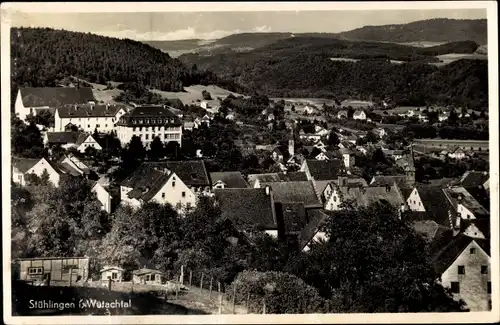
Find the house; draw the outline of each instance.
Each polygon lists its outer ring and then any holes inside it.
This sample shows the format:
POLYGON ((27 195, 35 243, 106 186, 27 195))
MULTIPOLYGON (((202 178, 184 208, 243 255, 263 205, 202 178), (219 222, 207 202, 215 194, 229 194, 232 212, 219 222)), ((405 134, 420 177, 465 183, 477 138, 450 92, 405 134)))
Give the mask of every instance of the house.
POLYGON ((449 114, 445 112, 445 113, 439 115, 438 118, 439 122, 441 122, 445 121, 449 118, 449 114))
POLYGON ((345 172, 345 167, 343 161, 339 159, 334 160, 322 161, 306 159, 303 163, 300 169, 301 172, 305 172, 307 176, 308 180, 323 181, 329 180, 330 181, 338 178, 338 176, 345 172))
POLYGON ((133 136, 138 136, 147 148, 156 136, 164 143, 173 142, 177 142, 180 148, 182 145, 182 128, 183 124, 178 116, 172 112, 168 106, 154 105, 134 107, 131 111, 119 118, 116 124, 116 129, 117 135, 123 146, 130 142, 133 136))
POLYGON ((444 188, 443 190, 448 200, 455 209, 457 216, 457 221, 458 223, 460 218, 464 220, 471 219, 476 219, 489 218, 489 211, 468 192, 464 187, 458 186, 451 186, 453 187, 444 188))
POLYGON ((267 116, 267 120, 270 121, 274 121, 275 119, 275 115, 272 113, 271 113, 267 116))
POLYGON ((367 116, 366 118, 366 113, 362 110, 356 110, 353 115, 353 119, 358 120, 366 120, 367 116))
POLYGON ((92 132, 96 130, 99 132, 109 132, 115 130, 117 123, 122 116, 126 114, 127 110, 126 106, 114 104, 97 104, 91 103, 87 104, 64 105, 56 108, 54 118, 54 131, 59 132, 65 131, 65 129, 68 124, 72 124, 85 132, 92 132))
POLYGON ((248 188, 249 186, 240 171, 232 171, 230 172, 214 172, 210 173, 210 177, 212 182, 212 189, 237 188, 248 188))
POLYGON ((193 124, 194 122, 193 128, 198 129, 202 124, 201 118, 199 117, 197 117, 195 118, 193 124))
POLYGON ((328 240, 326 233, 322 229, 322 227, 327 221, 330 217, 326 211, 320 210, 311 210, 308 214, 309 221, 306 225, 301 232, 299 236, 299 250, 305 252, 309 251, 316 241, 317 242, 324 241, 328 240))
POLYGON ((57 106, 66 105, 85 104, 95 100, 92 90, 92 88, 53 87, 34 87, 24 88, 19 88, 15 103, 15 111, 19 116, 20 119, 24 121, 27 115, 31 114, 36 116, 38 110, 48 110, 53 111, 57 106))
POLYGON ((355 166, 355 157, 353 151, 352 151, 348 149, 341 149, 340 152, 342 155, 344 166, 348 174, 351 172, 348 170, 355 166))
POLYGON ((187 160, 185 161, 176 161, 154 162, 147 163, 160 170, 164 170, 165 168, 174 172, 191 190, 197 194, 210 194, 212 186, 210 182, 209 175, 207 172, 205 164, 203 160, 187 160))
POLYGON ((59 185, 60 177, 61 176, 59 170, 55 165, 55 163, 49 161, 44 158, 39 159, 17 158, 13 158, 12 163, 12 180, 13 182, 22 186, 26 186, 26 175, 30 174, 34 174, 40 177, 46 171, 52 184, 57 187, 59 185))
POLYGON ((152 269, 144 268, 136 270, 135 269, 132 273, 133 277, 133 283, 142 284, 162 284, 164 279, 163 273, 160 271, 152 269))
POLYGON ((222 213, 222 218, 231 221, 235 228, 246 234, 249 228, 259 231, 263 231, 271 236, 278 237, 278 226, 273 196, 270 186, 263 188, 231 189, 214 189, 214 195, 217 203, 222 213))
POLYGON ((40 257, 36 258, 25 258, 17 259, 16 262, 19 266, 19 280, 24 281, 30 281, 39 282, 46 281, 51 283, 56 282, 72 282, 70 283, 85 282, 89 277, 89 258, 85 257, 40 257))
POLYGON ((102 150, 102 147, 90 133, 78 132, 71 131, 73 132, 46 132, 44 136, 44 144, 47 146, 59 145, 63 148, 67 149, 71 147, 75 147, 79 152, 84 153, 88 147, 92 147, 98 150, 102 150))
POLYGON ((183 129, 186 130, 192 131, 195 127, 195 124, 193 119, 191 118, 185 118, 183 122, 183 129))
POLYGON ((110 193, 107 190, 104 185, 103 185, 97 181, 96 181, 91 190, 92 192, 96 193, 97 198, 98 200, 102 205, 102 209, 108 213, 111 213, 112 207, 112 197, 110 193))
POLYGON ((286 242, 289 247, 298 246, 300 233, 307 224, 309 220, 306 210, 303 204, 298 202, 286 203, 275 202, 275 207, 277 218, 280 221, 278 225, 278 232, 282 234, 281 238, 286 242))
POLYGON ((315 158, 317 160, 325 161, 326 160, 331 160, 336 159, 336 157, 333 153, 329 152, 321 152, 313 158, 315 158))
POLYGON ((201 101, 199 104, 201 108, 206 109, 208 109, 209 106, 207 101, 201 101))
POLYGON ((162 204, 170 204, 179 212, 191 209, 195 207, 197 200, 195 192, 188 187, 176 173, 166 167, 159 166, 153 163, 142 163, 136 171, 121 183, 120 190, 120 197, 122 204, 127 204, 135 208, 140 207, 143 203, 150 202, 156 202, 162 204))
POLYGON ((282 181, 278 173, 265 173, 263 174, 249 174, 247 177, 249 185, 254 188, 259 188, 261 183, 276 182, 282 181))
POLYGON ((281 172, 283 173, 278 173, 278 176, 282 182, 304 181, 307 181, 307 175, 303 172, 281 172))
POLYGON ((484 219, 462 220, 460 227, 460 232, 469 237, 474 238, 490 240, 491 231, 490 224, 490 218, 482 218, 484 219))
POLYGON ((321 136, 319 137, 323 137, 326 136, 330 134, 330 131, 327 130, 323 127, 319 125, 315 125, 315 134, 321 136))
POLYGON ((388 133, 386 129, 382 128, 376 128, 372 130, 373 133, 377 135, 377 136, 381 138, 387 135, 388 133))
POLYGON ((440 274, 440 281, 443 286, 450 289, 455 299, 461 299, 466 303, 467 307, 470 311, 487 311, 491 310, 491 259, 490 246, 488 241, 469 237, 461 234, 454 238, 433 257, 432 262, 437 273, 440 274))
POLYGON ((368 150, 362 146, 356 146, 356 148, 355 149, 365 155, 368 153, 368 150))
POLYGON ((325 201, 325 210, 336 211, 342 209, 342 204, 350 203, 357 207, 367 207, 372 204, 377 203, 385 203, 397 209, 403 209, 405 205, 405 202, 402 194, 396 185, 379 187, 363 187, 346 184, 345 186, 335 186, 331 194, 325 201))
POLYGON ((107 281, 111 280, 114 282, 122 282, 123 280, 123 276, 125 271, 123 268, 115 266, 105 266, 104 268, 100 270, 101 276, 101 281, 107 281))
POLYGON ((386 156, 390 157, 395 160, 397 161, 403 158, 404 156, 404 154, 402 150, 398 150, 382 149, 382 151, 386 156))
POLYGON ((91 169, 83 162, 76 157, 70 154, 62 156, 58 161, 53 164, 58 170, 59 174, 65 174, 73 176, 78 176, 89 177, 93 174, 91 169))
POLYGON ((322 151, 323 152, 327 151, 326 150, 326 145, 322 142, 324 141, 317 141, 319 142, 315 143, 313 147, 314 147, 322 151))
POLYGON ((232 120, 231 121, 235 119, 235 114, 231 112, 229 113, 224 117, 228 120, 232 120))
MULTIPOLYGON (((355 148, 355 140, 354 145, 351 141, 343 140, 338 144, 338 147, 341 149, 351 149, 355 148)), ((348 138, 352 140, 352 138, 350 137, 348 138)), ((347 137, 344 138, 347 139, 347 137)))
POLYGON ((327 198, 329 198, 336 186, 341 186, 360 187, 364 187, 368 186, 365 180, 362 178, 358 176, 352 175, 347 175, 345 176, 339 176, 337 180, 334 180, 329 183, 324 189, 321 195, 321 199, 323 203, 325 202, 327 198))
POLYGON ((281 182, 275 182, 261 183, 258 185, 262 188, 270 187, 272 191, 274 202, 285 204, 288 203, 300 203, 304 205, 305 209, 318 208, 322 208, 322 204, 317 195, 312 181, 297 181, 285 182, 279 181, 281 182))
POLYGON ((438 224, 452 229, 454 221, 452 217, 453 206, 451 205, 441 187, 435 186, 416 186, 412 191, 406 201, 408 207, 411 211, 424 212, 426 216, 427 220, 435 221, 438 224))
POLYGON ((459 148, 460 147, 455 147, 448 153, 448 157, 455 159, 462 159, 466 158, 466 154, 463 149, 459 148))
POLYGON ((208 128, 210 125, 210 121, 211 123, 212 117, 210 115, 206 114, 201 118, 201 123, 206 125, 208 128))
POLYGON ((305 106, 303 110, 305 114, 309 114, 309 115, 314 113, 315 112, 315 108, 311 106, 307 105, 308 106, 305 106))
POLYGON ((460 183, 465 189, 481 186, 485 187, 486 182, 489 180, 489 173, 485 171, 486 172, 478 171, 466 171, 462 176, 460 179, 460 183))
POLYGON ((318 134, 314 133, 306 133, 303 128, 299 132, 299 138, 305 140, 316 142, 320 141, 320 140, 322 136, 318 134))
POLYGON ((339 119, 346 119, 348 116, 348 112, 346 110, 342 110, 338 112, 337 117, 339 119))

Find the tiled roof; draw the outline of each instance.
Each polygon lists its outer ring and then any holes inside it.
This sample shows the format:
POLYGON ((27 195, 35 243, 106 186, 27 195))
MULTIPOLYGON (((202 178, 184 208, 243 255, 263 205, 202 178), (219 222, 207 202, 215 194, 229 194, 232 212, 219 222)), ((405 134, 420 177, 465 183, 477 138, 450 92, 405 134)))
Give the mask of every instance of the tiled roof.
POLYGON ((40 87, 36 88, 21 88, 20 91, 24 107, 42 107, 46 106, 50 107, 54 107, 66 104, 83 104, 95 100, 91 88, 82 88, 60 87, 40 87))
POLYGON ((105 272, 111 270, 116 270, 124 272, 125 270, 123 268, 115 266, 105 266, 104 268, 100 270, 100 273, 105 272))
POLYGON ((279 182, 261 183, 262 188, 269 186, 272 188, 272 191, 275 202, 286 203, 302 203, 306 207, 322 207, 322 205, 318 198, 312 183, 311 181, 296 181, 292 182, 279 182))
POLYGON ((74 118, 97 117, 115 117, 119 110, 122 109, 126 111, 126 106, 122 105, 110 104, 85 104, 71 105, 66 104, 56 108, 60 118, 74 118))
POLYGON ((488 190, 482 187, 469 187, 471 188, 466 188, 467 191, 486 211, 490 211, 490 196, 488 190))
POLYGON ((264 182, 277 182, 281 180, 280 176, 276 173, 267 173, 263 174, 249 174, 247 178, 248 178, 248 182, 253 186, 253 185, 258 179, 260 183, 264 182))
POLYGON ((22 158, 12 158, 12 166, 19 170, 19 172, 24 173, 25 173, 34 166, 40 161, 40 159, 22 158))
POLYGON ((142 268, 144 269, 134 270, 132 273, 139 276, 141 275, 153 273, 158 274, 164 274, 161 271, 152 269, 142 268))
POLYGON ((416 232, 424 236, 428 242, 433 242, 439 239, 444 234, 451 235, 450 240, 453 235, 453 231, 451 228, 443 226, 438 224, 434 221, 430 220, 425 220, 421 221, 413 221, 413 227, 416 232))
POLYGON ((279 203, 275 203, 276 213, 277 217, 281 216, 283 223, 283 227, 285 234, 290 234, 297 233, 301 232, 308 222, 305 208, 302 203, 285 203, 283 204, 279 203))
POLYGON ((288 172, 286 173, 278 173, 278 175, 281 181, 307 181, 307 176, 305 172, 288 172))
POLYGON ((378 176, 374 176, 371 182, 370 181, 370 186, 384 186, 388 185, 391 186, 395 182, 400 188, 407 187, 408 187, 407 183, 407 179, 405 175, 385 176, 380 175, 378 176))
POLYGON ((90 135, 91 138, 91 135, 90 134, 80 133, 75 144, 78 146, 79 146, 85 142, 90 135))
POLYGON ((468 171, 464 173, 464 174, 461 178, 460 182, 462 186, 466 188, 471 187, 476 187, 480 185, 483 185, 489 178, 489 174, 486 172, 472 171, 468 171))
POLYGON ((271 193, 267 194, 265 188, 248 188, 246 189, 215 189, 214 194, 222 212, 222 217, 230 220, 237 225, 242 224, 253 225, 266 230, 277 230, 277 222, 274 214, 271 193))
POLYGON ((453 208, 447 199, 441 187, 429 186, 418 186, 417 189, 419 196, 426 211, 429 217, 433 220, 439 224, 444 226, 451 227, 450 222, 449 215, 449 211, 453 208))
POLYGON ((452 240, 432 259, 432 263, 436 271, 440 274, 444 273, 448 268, 458 257, 471 242, 474 241, 489 255, 491 254, 490 251, 489 242, 485 240, 475 239, 459 234, 452 240))
POLYGON ((310 174, 316 181, 325 180, 332 180, 337 179, 338 176, 342 174, 345 168, 342 160, 316 161, 318 160, 306 160, 306 163, 309 170, 310 174))
POLYGON ((49 144, 75 144, 81 135, 81 133, 77 132, 48 132, 46 133, 47 139, 49 144))
POLYGON ((215 185, 218 181, 222 181, 225 184, 227 188, 246 188, 249 186, 248 185, 240 171, 232 171, 230 172, 214 172, 210 173, 210 177, 213 185, 215 185))
POLYGON ((124 181, 120 185, 132 188, 132 190, 126 195, 130 198, 141 199, 146 202, 153 198, 173 174, 171 171, 165 171, 152 165, 144 162, 137 170, 124 181))
POLYGON ((206 170, 205 166, 204 161, 200 160, 193 160, 189 161, 175 161, 155 162, 143 163, 148 164, 159 169, 162 169, 166 168, 172 171, 188 186, 210 186, 209 176, 206 170))
POLYGON ((396 208, 400 208, 404 201, 398 187, 394 185, 390 187, 382 186, 384 187, 372 187, 372 186, 360 188, 340 187, 340 189, 345 198, 354 200, 359 207, 366 207, 374 203, 379 202, 387 202, 392 206, 396 208))
POLYGON ((299 247, 301 251, 313 238, 316 234, 325 223, 330 216, 321 210, 310 210, 307 214, 309 221, 305 227, 304 227, 299 236, 299 247))

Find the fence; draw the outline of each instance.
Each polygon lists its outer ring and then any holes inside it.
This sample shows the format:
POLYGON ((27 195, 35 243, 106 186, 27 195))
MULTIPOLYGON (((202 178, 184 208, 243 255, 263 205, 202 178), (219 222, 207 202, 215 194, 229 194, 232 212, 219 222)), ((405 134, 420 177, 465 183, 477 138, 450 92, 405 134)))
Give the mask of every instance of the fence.
POLYGON ((181 266, 180 272, 170 273, 171 279, 168 281, 174 284, 175 289, 168 298, 170 300, 178 300, 185 299, 188 293, 193 300, 199 304, 211 305, 217 308, 215 312, 219 314, 248 314, 251 307, 253 313, 265 313, 265 302, 263 301, 259 308, 255 308, 252 303, 250 295, 243 297, 237 293, 238 288, 235 284, 227 287, 219 276, 210 272, 188 270, 181 266))

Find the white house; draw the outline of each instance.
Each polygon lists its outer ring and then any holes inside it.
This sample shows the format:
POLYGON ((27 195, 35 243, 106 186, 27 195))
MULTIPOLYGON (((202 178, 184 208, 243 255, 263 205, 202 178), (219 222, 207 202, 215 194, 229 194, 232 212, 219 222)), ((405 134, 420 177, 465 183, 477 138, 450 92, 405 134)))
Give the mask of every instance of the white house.
POLYGON ((123 273, 124 275, 125 271, 123 268, 115 266, 105 266, 104 268, 100 270, 101 276, 101 281, 109 281, 110 279, 114 282, 122 282, 123 280, 123 273))
POLYGON ((112 201, 112 197, 109 193, 105 188, 104 186, 97 182, 96 182, 92 188, 92 192, 96 193, 97 198, 102 205, 102 209, 106 211, 107 213, 111 213, 112 201))
POLYGON ((470 311, 490 311, 492 306, 491 301, 491 264, 489 244, 485 240, 475 239, 462 235, 458 235, 435 256, 432 261, 435 266, 436 271, 440 274, 440 281, 443 286, 450 289, 455 299, 462 299, 470 311))
POLYGON ((144 203, 153 201, 162 204, 171 204, 177 211, 182 212, 195 208, 197 200, 195 192, 191 189, 172 171, 166 168, 160 169, 146 163, 144 163, 130 176, 121 184, 120 191, 120 196, 122 203, 131 205, 133 207, 139 207, 144 203))
POLYGON ((209 106, 207 101, 201 101, 200 103, 200 107, 204 109, 208 109, 209 106))
POLYGON ((44 158, 38 159, 16 158, 12 161, 12 178, 13 182, 22 186, 26 186, 26 181, 25 177, 29 174, 34 174, 41 177, 45 170, 47 172, 50 180, 54 186, 58 186, 60 179, 60 174, 53 163, 51 163, 44 158))
MULTIPOLYGON (((159 106, 138 106, 128 113, 120 117, 117 123, 117 135, 123 146, 130 142, 133 136, 138 136, 147 148, 153 140, 157 137, 164 143, 173 142, 177 142, 181 147, 182 143, 182 134, 183 124, 180 118, 170 111, 169 107, 159 106)), ((196 128, 196 120, 194 126, 196 128)))
POLYGON ((74 125, 79 129, 85 132, 92 132, 96 130, 99 132, 108 132, 116 130, 116 124, 121 117, 126 114, 127 111, 126 106, 113 104, 84 104, 66 105, 56 108, 54 119, 54 131, 59 132, 65 131, 67 125, 74 125))
POLYGON ((442 113, 444 114, 440 114, 438 117, 439 122, 441 122, 445 121, 449 118, 449 114, 447 113, 442 113))
POLYGON ((348 117, 348 112, 346 110, 342 110, 338 112, 337 117, 339 119, 344 119, 348 117))
POLYGON ((59 145, 63 148, 67 149, 71 147, 75 147, 78 151, 83 153, 88 147, 92 147, 98 150, 102 150, 102 147, 90 133, 78 132, 71 131, 69 132, 46 132, 44 136, 44 143, 46 146, 59 145))
POLYGON ((466 158, 466 153, 459 147, 455 147, 457 148, 452 149, 448 154, 449 157, 455 159, 462 159, 466 158))
POLYGON ((313 114, 315 111, 315 109, 311 106, 308 105, 304 107, 304 113, 309 114, 313 114))
POLYGON ((322 142, 324 141, 319 141, 313 145, 315 146, 313 147, 317 148, 323 152, 327 151, 326 150, 326 145, 322 142))
POLYGON ((28 88, 20 88, 17 95, 15 103, 15 111, 21 120, 25 120, 27 115, 32 114, 36 116, 38 110, 52 110, 59 106, 69 104, 84 104, 95 100, 91 88, 56 87, 32 87, 28 88))
POLYGON ((366 118, 366 113, 362 110, 356 110, 353 115, 353 119, 360 120, 366 120, 367 116, 366 118))
POLYGON ((233 113, 229 113, 224 117, 228 120, 234 120, 235 118, 235 114, 233 113))

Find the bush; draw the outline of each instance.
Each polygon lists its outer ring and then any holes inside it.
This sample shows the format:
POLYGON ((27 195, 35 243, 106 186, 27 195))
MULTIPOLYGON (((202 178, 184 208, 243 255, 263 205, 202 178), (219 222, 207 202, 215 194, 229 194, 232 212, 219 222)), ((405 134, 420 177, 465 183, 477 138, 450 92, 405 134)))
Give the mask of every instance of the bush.
POLYGON ((231 300, 236 286, 236 295, 235 299, 236 303, 245 304, 247 299, 249 299, 248 304, 249 312, 262 312, 264 300, 266 305, 266 313, 284 314, 285 313, 318 313, 325 312, 326 301, 320 297, 316 289, 308 285, 301 279, 291 274, 280 272, 270 272, 242 271, 236 278, 226 291, 231 300))

